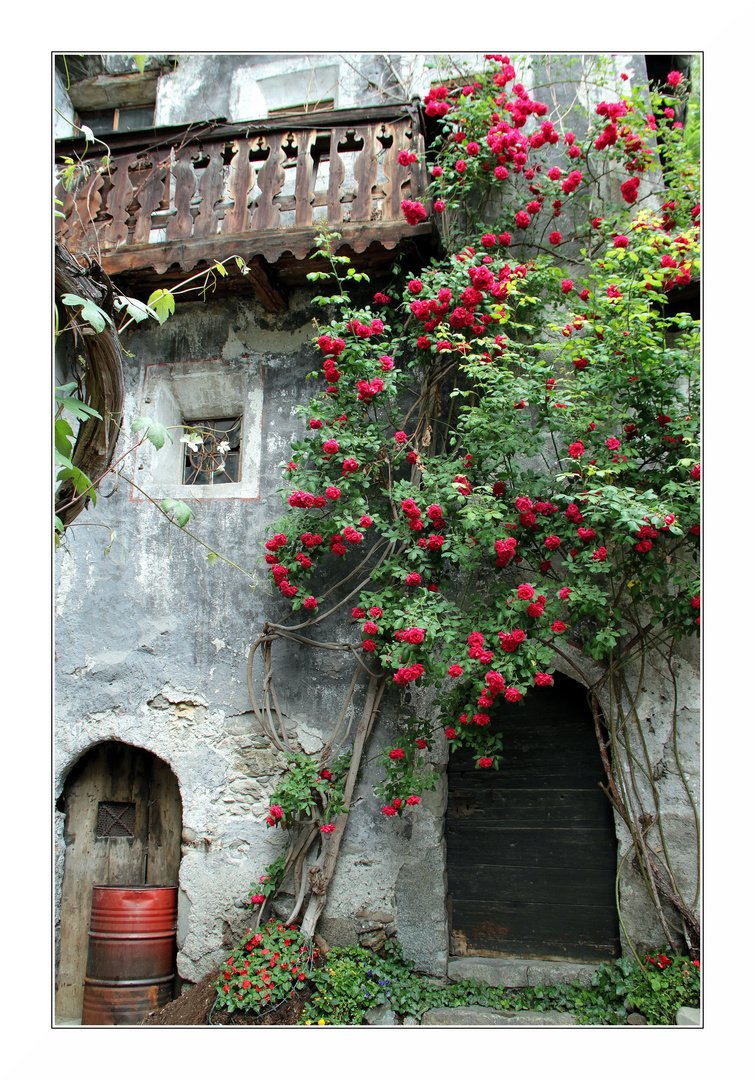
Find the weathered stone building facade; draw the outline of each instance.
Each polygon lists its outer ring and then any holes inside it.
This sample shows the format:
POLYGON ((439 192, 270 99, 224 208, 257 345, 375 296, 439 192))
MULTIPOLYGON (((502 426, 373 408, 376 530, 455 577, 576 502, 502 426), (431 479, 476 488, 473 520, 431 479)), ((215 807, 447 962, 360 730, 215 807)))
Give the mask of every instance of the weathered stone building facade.
MULTIPOLYGON (((249 923, 248 890, 280 850, 281 836, 264 822, 282 762, 253 717, 247 685, 247 655, 263 623, 284 614, 259 561, 262 542, 281 511, 281 470, 299 426, 294 410, 312 391, 305 377, 315 366, 313 311, 304 248, 289 255, 284 241, 252 281, 180 303, 164 326, 145 321, 123 333, 125 402, 118 455, 133 445, 133 419, 152 415, 167 426, 218 418, 241 418, 240 477, 235 483, 193 487, 185 483, 183 444, 156 451, 147 445, 123 460, 124 477, 105 479, 96 507, 80 518, 108 528, 76 528, 56 558, 55 824, 60 1016, 77 1016, 86 953, 86 910, 93 882, 175 884, 179 886, 178 973, 192 983, 210 971, 249 923), (107 847, 96 827, 97 806, 138 804, 132 839, 107 847), (168 523, 153 503, 167 497, 184 498, 196 513, 187 529, 238 567, 207 560, 207 549, 168 523)), ((415 99, 427 91, 430 75, 421 56, 185 56, 138 74, 129 57, 87 58, 67 90, 59 63, 59 111, 87 125, 90 113, 153 107, 156 128, 202 124, 221 116, 221 140, 242 140, 261 130, 272 146, 304 104, 324 109, 330 129, 351 109, 342 126, 357 133, 345 146, 337 191, 348 195, 341 223, 356 259, 366 259, 377 286, 403 236, 389 229, 390 176, 374 178, 385 190, 382 214, 360 221, 360 142, 371 124, 388 124, 400 138, 420 140, 415 99)), ((372 942, 395 933, 417 968, 440 977, 449 971, 446 746, 436 751, 437 788, 399 823, 383 817, 371 792, 377 777, 368 763, 353 806, 320 932, 332 943, 372 942)), ((679 697, 672 701, 665 671, 645 671, 641 716, 648 721, 649 751, 664 806, 665 840, 678 855, 681 889, 694 896, 697 867, 695 828, 671 740, 672 710, 677 708, 677 758, 694 792, 699 780, 697 652, 692 644, 675 659, 679 697)), ((351 679, 352 669, 330 652, 284 647, 284 711, 292 740, 307 751, 322 746, 351 679)), ((176 189, 158 192, 141 248, 131 239, 102 253, 104 269, 124 281, 135 296, 172 279, 155 272, 154 254, 138 264, 139 252, 170 243, 181 183, 175 166, 176 189), (117 262, 131 243, 136 263, 117 262)), ((291 169, 278 193, 276 228, 298 234, 326 215, 336 167, 331 156, 305 227, 296 222, 296 177, 291 169)), ((643 886, 626 865, 621 881, 624 921, 633 938, 649 946, 661 939, 643 886)), ((367 758, 374 758, 418 697, 385 696, 367 758)), ((113 154, 139 152, 138 130, 113 137, 113 154)), ((621 860, 628 847, 624 827, 617 821, 608 858, 621 860)), ((592 663, 581 656, 563 675, 589 683, 592 663)), ((233 202, 213 206, 217 243, 233 202)), ((172 251, 186 278, 197 264, 187 242, 185 255, 172 251)), ((614 61, 642 79, 642 58, 626 56, 614 61)), ((433 250, 430 230, 420 237, 417 258, 433 250)), ((209 260, 233 254, 234 232, 209 260)), ((181 139, 173 136, 174 161, 181 165, 181 139)), ((211 133, 200 147, 212 165, 211 133)), ((252 238, 241 252, 248 263, 255 253, 252 238)), ((61 378, 66 379, 71 356, 61 356, 61 378)), ((266 181, 261 168, 257 174, 262 206, 266 181)), ((321 126, 297 116, 301 131, 321 126)), ((194 207, 203 194, 198 171, 194 207)), ((360 710, 359 690, 350 709, 360 710)))

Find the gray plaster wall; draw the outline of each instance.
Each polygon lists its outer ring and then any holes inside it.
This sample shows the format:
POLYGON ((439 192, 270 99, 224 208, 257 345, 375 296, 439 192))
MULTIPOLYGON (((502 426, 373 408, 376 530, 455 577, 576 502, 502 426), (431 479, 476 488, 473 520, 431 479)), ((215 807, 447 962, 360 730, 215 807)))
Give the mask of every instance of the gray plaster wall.
POLYGON ((339 109, 409 100, 418 85, 417 74, 421 71, 423 56, 419 54, 330 53, 282 54, 246 53, 217 55, 195 54, 180 55, 175 69, 159 79, 155 119, 157 125, 192 122, 213 117, 224 117, 230 121, 267 118, 270 111, 306 104, 310 108, 323 101, 333 101, 333 107, 339 109))
MULTIPOLYGON (((310 307, 303 295, 293 297, 288 314, 274 321, 252 301, 239 299, 183 304, 164 327, 136 327, 126 336, 124 421, 119 454, 132 445, 131 424, 136 416, 149 415, 151 402, 144 403, 145 373, 177 362, 213 365, 218 359, 261 372, 262 403, 258 498, 200 500, 189 528, 214 549, 248 571, 250 577, 221 562, 208 566, 205 549, 168 524, 159 511, 124 479, 105 483, 96 507, 84 512, 56 559, 55 799, 62 793, 69 769, 93 744, 115 739, 147 749, 167 762, 178 780, 183 806, 183 838, 180 880, 178 971, 193 982, 210 970, 251 919, 244 902, 252 885, 281 850, 283 836, 264 822, 283 760, 263 735, 252 712, 246 680, 248 649, 265 621, 285 614, 278 596, 271 595, 260 543, 284 505, 278 491, 293 434, 301 434, 293 408, 312 391, 304 376, 316 365, 310 307)), ((323 925, 331 940, 345 942, 381 930, 405 938, 409 954, 425 971, 444 972, 446 944, 442 858, 432 868, 437 911, 423 934, 428 896, 426 850, 442 850, 442 792, 396 826, 382 816, 371 791, 377 778, 369 766, 357 793, 323 925)), ((308 751, 320 748, 341 705, 353 671, 329 652, 288 646, 278 656, 277 687, 292 739, 308 751)), ((387 695, 368 755, 373 758, 400 720, 401 703, 387 695)), ((65 857, 62 813, 56 813, 56 886, 59 895, 65 857)), ((125 472, 141 488, 149 474, 140 457, 126 459, 125 472)), ((364 687, 355 696, 351 713, 358 718, 364 687)))

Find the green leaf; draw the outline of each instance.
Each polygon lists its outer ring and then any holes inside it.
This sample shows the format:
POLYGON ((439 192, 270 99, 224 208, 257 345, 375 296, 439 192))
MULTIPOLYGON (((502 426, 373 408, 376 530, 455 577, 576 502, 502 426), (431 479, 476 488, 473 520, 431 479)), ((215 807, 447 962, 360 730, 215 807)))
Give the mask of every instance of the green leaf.
POLYGON ((207 561, 209 565, 213 565, 217 561, 218 555, 214 552, 210 552, 207 556, 207 561))
POLYGON ((150 317, 160 321, 156 311, 135 298, 123 296, 114 298, 114 305, 117 310, 121 310, 125 307, 128 314, 135 322, 139 323, 150 317))
POLYGON ((56 394, 56 403, 60 406, 64 408, 78 419, 85 420, 90 417, 102 419, 101 415, 96 410, 82 402, 77 398, 65 396, 65 397, 56 394))
POLYGON ((144 71, 147 57, 147 54, 133 54, 133 58, 141 75, 144 71))
POLYGON ((169 499, 165 499, 161 504, 162 509, 168 516, 172 516, 177 524, 183 528, 193 515, 191 510, 187 504, 181 500, 169 499))
POLYGON ((223 277, 227 276, 227 271, 223 265, 215 260, 214 267, 223 277))
POLYGON ((148 300, 148 306, 153 309, 160 324, 164 323, 175 310, 175 299, 173 295, 169 290, 163 289, 158 289, 151 294, 148 300))
POLYGON ((91 498, 93 506, 96 506, 96 494, 92 486, 92 482, 88 476, 80 469, 73 465, 69 465, 59 470, 56 478, 59 483, 69 479, 73 480, 75 490, 78 495, 87 492, 91 498))
POLYGON ((108 315, 97 305, 93 301, 68 293, 61 296, 61 300, 63 304, 69 307, 81 307, 80 317, 90 324, 98 333, 103 331, 108 322, 112 325, 112 321, 108 315))
POLYGON ((138 417, 133 423, 132 427, 135 432, 141 431, 144 428, 147 439, 159 450, 163 447, 166 437, 171 444, 173 440, 170 434, 164 426, 154 419, 146 417, 138 417))
POLYGON ((55 423, 55 431, 54 435, 55 447, 59 454, 63 456, 69 463, 72 450, 71 441, 73 437, 73 432, 69 424, 64 418, 60 418, 55 423))
POLYGON ((54 515, 54 528, 57 534, 63 535, 64 531, 64 527, 61 519, 56 515, 54 515))

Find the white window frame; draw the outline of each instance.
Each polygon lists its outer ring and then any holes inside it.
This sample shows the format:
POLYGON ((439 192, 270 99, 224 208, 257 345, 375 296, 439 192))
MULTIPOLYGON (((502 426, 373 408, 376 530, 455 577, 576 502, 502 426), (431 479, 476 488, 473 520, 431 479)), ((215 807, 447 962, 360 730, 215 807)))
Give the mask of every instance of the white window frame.
MULTIPOLYGON (((148 441, 143 442, 136 454, 134 481, 146 494, 155 499, 175 498, 183 501, 233 498, 259 499, 263 400, 263 369, 261 361, 246 357, 236 359, 213 359, 148 365, 145 369, 142 402, 139 414, 154 419, 168 428, 173 442, 167 440, 159 451, 148 441), (185 444, 180 441, 185 420, 203 416, 216 418, 242 416, 242 438, 240 450, 240 481, 227 484, 206 485, 182 483, 185 444)), ((140 499, 139 491, 134 490, 131 497, 140 499)))

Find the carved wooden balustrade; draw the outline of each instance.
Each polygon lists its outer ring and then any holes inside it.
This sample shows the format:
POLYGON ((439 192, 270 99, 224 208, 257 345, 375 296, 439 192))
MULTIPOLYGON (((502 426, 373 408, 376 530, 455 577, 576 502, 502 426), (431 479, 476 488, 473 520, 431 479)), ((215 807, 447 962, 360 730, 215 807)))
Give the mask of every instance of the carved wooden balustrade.
MULTIPOLYGON (((277 262, 284 276, 301 276, 313 267, 302 261, 314 250, 317 230, 324 223, 342 233, 340 245, 356 253, 392 250, 404 237, 431 233, 430 221, 409 227, 401 210, 402 199, 423 200, 427 182, 424 161, 424 142, 416 110, 403 106, 317 113, 289 120, 242 125, 213 122, 198 128, 162 129, 110 137, 110 166, 87 176, 73 191, 57 188, 64 218, 59 218, 58 235, 72 253, 92 255, 109 275, 159 275, 169 281, 185 278, 195 267, 238 255, 258 268, 277 262), (415 152, 417 161, 407 166, 398 164, 400 151, 415 152)), ((77 145, 71 141, 57 145, 60 155, 77 145)))

